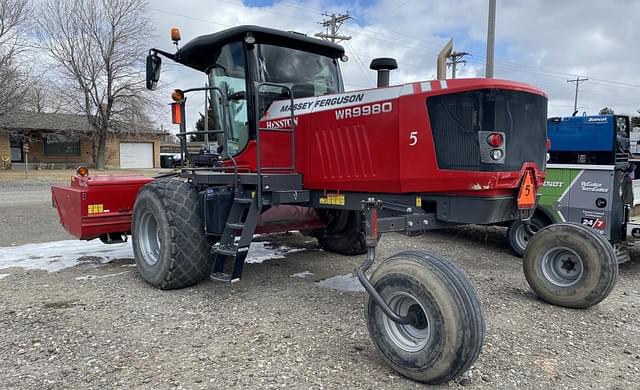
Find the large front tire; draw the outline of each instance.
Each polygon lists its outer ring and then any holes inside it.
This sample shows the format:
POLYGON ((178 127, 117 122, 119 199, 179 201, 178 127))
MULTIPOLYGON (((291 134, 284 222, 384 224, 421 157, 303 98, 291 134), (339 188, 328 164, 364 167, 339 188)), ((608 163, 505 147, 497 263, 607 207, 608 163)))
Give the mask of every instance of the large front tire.
POLYGON ((549 303, 570 308, 587 308, 600 302, 608 296, 615 285, 618 274, 618 262, 611 244, 601 235, 589 227, 573 223, 560 223, 547 226, 535 234, 528 243, 523 260, 523 270, 529 285, 540 298, 549 303))
POLYGON ((399 253, 385 260, 373 273, 371 282, 382 297, 396 313, 403 316, 412 311, 421 320, 418 326, 396 324, 388 318, 368 294, 366 298, 365 307, 366 321, 371 338, 383 358, 394 370, 411 379, 431 384, 446 383, 467 371, 478 357, 484 340, 485 326, 484 315, 480 299, 470 282, 459 268, 444 258, 424 252, 413 251, 399 253))
POLYGON ((144 280, 154 286, 164 289, 174 289, 187 287, 196 284, 210 274, 212 266, 211 245, 204 232, 201 208, 199 204, 197 191, 189 184, 175 179, 160 179, 143 186, 136 199, 132 219, 132 242, 137 269, 144 280))

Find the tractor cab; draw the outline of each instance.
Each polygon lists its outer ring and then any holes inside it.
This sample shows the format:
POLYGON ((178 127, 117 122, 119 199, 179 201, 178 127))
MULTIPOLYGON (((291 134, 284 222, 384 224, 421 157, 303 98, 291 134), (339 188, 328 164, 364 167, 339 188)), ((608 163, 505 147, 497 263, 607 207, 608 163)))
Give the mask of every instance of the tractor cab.
MULTIPOLYGON (((218 136, 219 145, 224 145, 222 153, 225 158, 236 156, 246 148, 249 141, 255 139, 259 120, 273 101, 280 100, 306 98, 343 92, 344 88, 338 61, 344 57, 344 49, 336 44, 309 38, 302 34, 254 26, 239 26, 225 31, 197 37, 172 54, 153 48, 147 60, 147 85, 153 89, 158 80, 160 63, 160 54, 188 67, 204 72, 207 76, 211 103, 216 123, 214 127, 221 130, 218 136)), ((180 37, 174 33, 173 37, 177 47, 180 37)))

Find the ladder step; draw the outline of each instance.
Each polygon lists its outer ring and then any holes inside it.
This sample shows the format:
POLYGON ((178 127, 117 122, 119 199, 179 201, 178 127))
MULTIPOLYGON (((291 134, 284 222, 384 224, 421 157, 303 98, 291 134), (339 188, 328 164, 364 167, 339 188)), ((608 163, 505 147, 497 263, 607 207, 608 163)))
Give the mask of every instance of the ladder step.
POLYGON ((236 198, 235 197, 234 202, 244 204, 250 204, 255 200, 252 198, 236 198))
POLYGON ((226 226, 230 228, 230 229, 237 230, 241 230, 244 228, 245 224, 243 223, 226 223, 226 226))
POLYGON ((213 272, 209 277, 210 280, 214 282, 221 282, 232 283, 236 282, 240 280, 239 278, 233 280, 231 275, 223 272, 213 272))
POLYGON ((238 248, 236 247, 238 246, 234 246, 230 248, 217 248, 215 251, 215 253, 220 254, 226 256, 236 256, 238 248))

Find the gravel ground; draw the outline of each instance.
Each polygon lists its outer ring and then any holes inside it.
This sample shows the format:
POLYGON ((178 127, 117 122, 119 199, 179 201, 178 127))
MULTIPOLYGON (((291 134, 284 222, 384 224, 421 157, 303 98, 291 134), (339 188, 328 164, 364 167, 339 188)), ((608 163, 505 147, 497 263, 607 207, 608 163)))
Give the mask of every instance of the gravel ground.
MULTIPOLYGON (((281 259, 246 265, 242 281, 231 286, 205 282, 191 288, 174 291, 159 291, 144 283, 135 271, 132 259, 121 259, 102 266, 89 256, 80 266, 53 273, 15 268, 0 270, 0 274, 11 274, 0 280, 0 326, 2 330, 0 388, 215 388, 244 387, 409 389, 423 386, 399 376, 384 364, 371 343, 363 320, 363 293, 341 292, 319 286, 317 282, 332 276, 351 274, 363 258, 344 257, 319 251, 315 241, 295 233, 261 238, 275 243, 305 249, 281 259), (306 272, 307 278, 291 277, 306 272)), ((485 306, 488 331, 482 354, 468 376, 472 388, 502 389, 507 388, 609 388, 632 389, 640 387, 640 295, 638 291, 640 262, 636 260, 622 265, 618 284, 608 299, 589 310, 571 310, 548 305, 538 300, 526 284, 519 259, 511 255, 504 241, 504 228, 465 227, 409 238, 394 234, 383 235, 378 251, 381 258, 406 249, 426 249, 446 256, 460 264, 478 290, 485 306)), ((51 207, 46 182, 28 184, 0 184, 0 246, 65 239, 69 237, 58 225, 56 214, 51 207)))

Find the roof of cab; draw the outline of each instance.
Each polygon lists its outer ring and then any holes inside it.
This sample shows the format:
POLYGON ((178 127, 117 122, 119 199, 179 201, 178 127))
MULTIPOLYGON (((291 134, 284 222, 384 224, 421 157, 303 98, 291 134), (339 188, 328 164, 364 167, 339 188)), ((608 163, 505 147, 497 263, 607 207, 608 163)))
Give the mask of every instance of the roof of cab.
POLYGON ((300 33, 284 31, 251 25, 242 25, 214 33, 197 37, 187 43, 175 53, 174 58, 177 62, 204 72, 210 65, 213 52, 228 43, 241 40, 250 33, 258 44, 270 44, 315 53, 333 58, 341 58, 344 54, 344 50, 341 46, 327 41, 309 37, 300 33))

